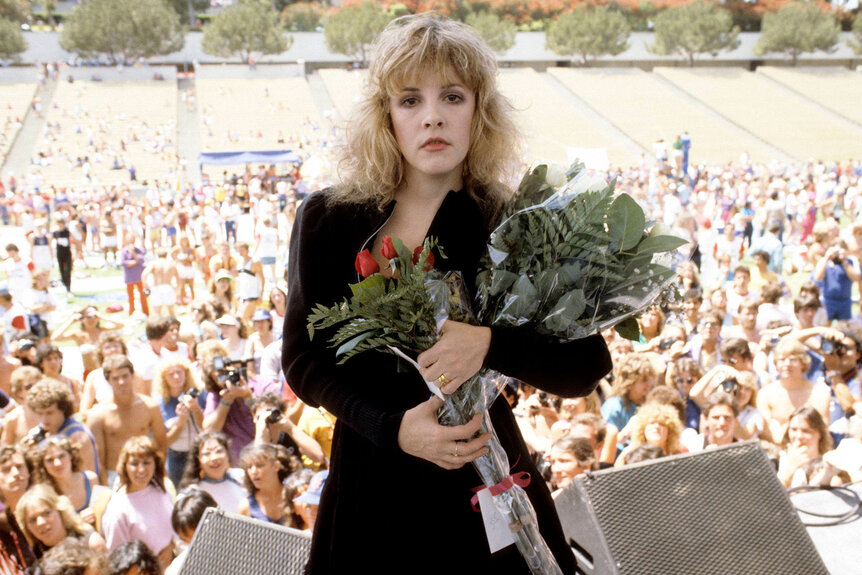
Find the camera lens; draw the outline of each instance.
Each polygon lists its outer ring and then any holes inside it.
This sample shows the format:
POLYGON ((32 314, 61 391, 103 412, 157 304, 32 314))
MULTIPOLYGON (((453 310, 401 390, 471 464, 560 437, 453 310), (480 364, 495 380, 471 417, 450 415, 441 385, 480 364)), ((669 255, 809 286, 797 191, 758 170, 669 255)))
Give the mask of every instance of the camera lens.
POLYGON ((825 339, 821 343, 821 350, 823 353, 828 355, 834 353, 836 346, 834 341, 825 339))

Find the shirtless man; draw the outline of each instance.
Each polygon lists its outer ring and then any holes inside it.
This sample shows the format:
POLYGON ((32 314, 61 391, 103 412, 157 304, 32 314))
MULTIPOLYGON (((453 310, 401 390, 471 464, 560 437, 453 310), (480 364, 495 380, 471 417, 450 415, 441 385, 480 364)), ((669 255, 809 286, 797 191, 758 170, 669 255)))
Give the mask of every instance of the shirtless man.
POLYGON ((175 316, 176 288, 179 282, 178 272, 175 263, 167 258, 167 250, 160 247, 157 251, 157 259, 149 264, 145 269, 143 275, 145 285, 153 285, 149 299, 149 305, 157 315, 175 316), (167 313, 161 308, 167 308, 167 313))
POLYGON ((215 276, 218 271, 222 269, 227 270, 235 279, 239 274, 239 264, 237 259, 230 254, 230 243, 224 242, 219 244, 219 252, 209 260, 209 266, 211 275, 215 276))
POLYGON ((212 274, 209 263, 217 253, 215 248, 212 242, 212 238, 210 232, 204 232, 201 236, 201 245, 196 248, 195 253, 195 261, 202 275, 205 284, 209 284, 212 274))
POLYGON ((785 337, 777 345, 774 351, 774 360, 779 372, 779 380, 763 387, 757 395, 757 407, 766 422, 762 436, 775 443, 781 443, 787 429, 791 415, 797 408, 807 405, 817 410, 825 421, 829 421, 830 389, 827 385, 813 383, 805 377, 811 361, 803 345, 796 339, 785 337))
POLYGON ((16 444, 30 429, 39 424, 38 417, 27 406, 27 395, 31 387, 42 378, 42 373, 38 368, 31 366, 22 366, 13 371, 10 378, 11 396, 18 405, 10 411, 3 419, 2 444, 16 444))
MULTIPOLYGON (((11 378, 12 372, 22 365, 20 360, 6 354, 0 353, 0 389, 9 396, 12 397, 11 378)), ((0 350, 4 349, 5 343, 5 339, 1 330, 0 332, 0 350)))
POLYGON ((126 356, 113 355, 106 358, 102 366, 105 377, 113 389, 114 399, 112 404, 98 404, 89 412, 88 421, 95 438, 100 460, 100 480, 109 486, 113 485, 119 455, 125 442, 132 437, 142 435, 147 436, 151 434, 162 454, 166 453, 167 443, 166 432, 157 402, 149 397, 136 393, 134 389, 134 372, 132 364, 126 356))

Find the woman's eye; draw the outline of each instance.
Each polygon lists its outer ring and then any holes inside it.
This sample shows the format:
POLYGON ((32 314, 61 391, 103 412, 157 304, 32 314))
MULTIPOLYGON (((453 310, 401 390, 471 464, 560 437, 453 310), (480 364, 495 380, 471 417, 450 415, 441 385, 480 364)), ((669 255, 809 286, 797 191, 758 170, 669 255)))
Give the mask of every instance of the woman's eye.
POLYGON ((418 99, 414 97, 406 97, 401 100, 401 105, 406 107, 410 107, 415 106, 417 102, 418 104, 418 99))
POLYGON ((460 94, 456 94, 455 93, 451 94, 447 94, 445 97, 446 102, 455 103, 459 102, 463 100, 463 98, 460 94))

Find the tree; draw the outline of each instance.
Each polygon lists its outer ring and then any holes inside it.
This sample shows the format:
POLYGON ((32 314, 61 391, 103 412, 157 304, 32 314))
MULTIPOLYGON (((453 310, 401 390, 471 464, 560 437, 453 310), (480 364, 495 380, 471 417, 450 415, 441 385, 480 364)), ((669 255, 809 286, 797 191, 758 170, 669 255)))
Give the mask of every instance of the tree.
POLYGON ((0 18, 19 23, 25 22, 29 17, 31 13, 31 6, 29 0, 0 0, 0 18))
POLYGON ((181 23, 185 25, 195 25, 196 15, 205 11, 210 5, 210 0, 168 0, 169 4, 175 12, 179 15, 181 23))
POLYGON ((21 31, 20 24, 4 18, 0 18, 0 60, 17 60, 19 55, 27 49, 27 44, 21 31))
POLYGON ((202 48, 205 53, 226 58, 237 56, 244 62, 248 61, 253 54, 279 54, 289 49, 293 41, 292 37, 286 36, 278 21, 278 14, 267 1, 251 0, 242 3, 229 6, 213 18, 210 24, 204 28, 202 48))
POLYGON ((832 15, 823 11, 814 4, 794 2, 783 7, 775 13, 765 15, 762 26, 762 33, 754 48, 754 54, 761 55, 768 53, 783 52, 790 56, 795 67, 800 54, 818 51, 829 52, 834 51, 839 40, 840 26, 836 18, 832 15))
POLYGON ((292 31, 313 31, 317 29, 321 22, 323 15, 323 10, 320 4, 313 2, 298 2, 283 9, 281 13, 280 20, 281 25, 292 31))
POLYGON ((103 54, 115 61, 131 62, 137 59, 169 54, 181 50, 184 44, 184 31, 174 10, 163 0, 86 0, 67 18, 59 43, 63 49, 87 57, 103 54))
POLYGON ((557 54, 573 58, 578 55, 582 64, 587 64, 589 59, 605 54, 618 55, 627 49, 631 29, 625 17, 619 12, 611 10, 605 6, 590 7, 580 6, 572 11, 560 15, 558 19, 550 23, 546 32, 546 47, 557 54))
POLYGON ((847 42, 856 54, 862 54, 862 14, 857 14, 857 15, 852 27, 852 37, 847 42))
POLYGON ((731 13, 703 0, 695 0, 695 2, 664 10, 656 17, 654 26, 655 36, 655 43, 648 46, 648 50, 659 55, 679 54, 687 58, 689 66, 694 66, 695 55, 706 53, 716 56, 722 49, 732 50, 739 45, 738 37, 739 27, 733 25, 731 13))
POLYGON ((510 49, 514 44, 515 40, 516 26, 513 22, 501 18, 497 15, 491 12, 487 12, 472 13, 467 16, 466 23, 476 29, 480 35, 495 52, 499 53, 503 53, 510 49))
POLYGON ((367 61, 367 53, 371 45, 377 36, 392 18, 383 8, 372 2, 367 1, 357 5, 343 8, 324 20, 324 33, 326 46, 331 52, 343 54, 359 60, 360 64, 364 66, 367 61))

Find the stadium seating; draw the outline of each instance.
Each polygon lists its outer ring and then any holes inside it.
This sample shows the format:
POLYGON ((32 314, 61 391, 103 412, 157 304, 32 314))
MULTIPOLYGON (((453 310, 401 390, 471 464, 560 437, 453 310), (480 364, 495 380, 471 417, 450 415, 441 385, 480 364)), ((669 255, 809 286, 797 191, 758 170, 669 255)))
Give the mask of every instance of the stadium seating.
POLYGON ((833 67, 780 68, 776 67, 759 67, 757 72, 779 82, 794 91, 852 120, 857 123, 862 124, 862 108, 859 104, 859 99, 862 94, 862 74, 851 71, 845 68, 833 67))
POLYGON ((0 93, 2 93, 0 108, 0 148, 0 166, 2 164, 11 147, 20 128, 19 120, 23 121, 34 96, 37 85, 33 83, 5 83, 0 85, 0 93))

